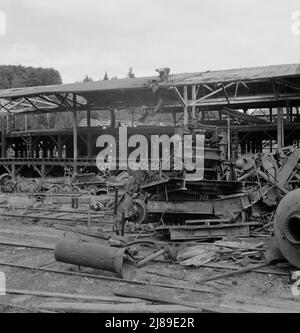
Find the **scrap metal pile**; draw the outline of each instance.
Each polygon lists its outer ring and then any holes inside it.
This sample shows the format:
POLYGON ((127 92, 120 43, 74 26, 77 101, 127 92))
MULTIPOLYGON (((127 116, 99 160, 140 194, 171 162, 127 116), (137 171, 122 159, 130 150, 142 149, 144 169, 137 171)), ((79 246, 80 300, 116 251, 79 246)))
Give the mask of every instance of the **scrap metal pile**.
POLYGON ((256 196, 257 201, 261 200, 265 205, 272 208, 276 207, 283 197, 291 191, 299 187, 300 183, 300 149, 293 146, 292 146, 276 150, 276 152, 272 153, 248 154, 241 157, 236 163, 237 168, 239 175, 238 180, 246 182, 246 189, 249 195, 256 196))
POLYGON ((6 193, 79 193, 93 195, 106 194, 112 188, 116 186, 121 187, 126 187, 133 182, 128 173, 122 173, 118 175, 113 175, 109 174, 100 176, 93 173, 86 174, 78 174, 72 177, 65 177, 44 179, 40 178, 30 178, 20 177, 12 178, 10 174, 2 174, 0 177, 0 188, 1 192, 6 193))
POLYGON ((210 164, 210 176, 215 170, 215 179, 194 180, 183 175, 179 176, 162 173, 153 175, 149 173, 143 178, 148 180, 140 185, 138 191, 132 194, 125 193, 119 201, 116 218, 116 230, 139 230, 151 225, 159 235, 168 237, 172 240, 196 240, 219 239, 224 237, 241 236, 246 237, 250 236, 252 231, 258 230, 267 225, 272 226, 272 218, 279 203, 286 194, 300 186, 300 149, 292 146, 278 150, 273 153, 249 154, 242 156, 236 161, 226 161, 222 156, 221 149, 205 161, 210 164))

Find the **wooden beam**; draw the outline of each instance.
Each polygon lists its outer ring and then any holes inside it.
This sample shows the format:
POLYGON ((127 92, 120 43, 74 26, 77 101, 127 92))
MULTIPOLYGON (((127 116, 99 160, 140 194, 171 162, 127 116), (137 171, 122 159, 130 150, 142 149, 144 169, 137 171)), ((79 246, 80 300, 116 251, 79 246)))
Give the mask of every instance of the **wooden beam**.
POLYGON ((7 156, 6 152, 7 152, 6 148, 6 144, 5 127, 5 119, 3 115, 1 118, 1 156, 2 158, 6 158, 7 156))
POLYGON ((239 119, 244 120, 252 124, 266 124, 267 122, 266 120, 258 118, 258 117, 248 115, 243 113, 236 110, 231 109, 227 107, 224 107, 221 111, 222 113, 234 118, 238 118, 239 119))
MULTIPOLYGON (((194 84, 192 87, 192 100, 193 102, 196 101, 196 87, 194 84)), ((196 117, 196 105, 193 105, 192 108, 192 120, 194 121, 196 117)))
POLYGON ((40 297, 54 298, 69 299, 89 301, 93 301, 113 303, 139 303, 140 299, 129 298, 127 297, 105 296, 84 295, 78 294, 72 294, 62 293, 43 291, 29 290, 11 289, 7 289, 5 294, 14 295, 26 295, 40 297))
POLYGON ((188 105, 187 107, 188 101, 188 89, 187 91, 188 87, 186 86, 184 86, 184 97, 183 97, 185 105, 184 106, 184 126, 187 126, 188 124, 188 105))
POLYGON ((73 174, 76 175, 77 173, 77 166, 78 148, 78 139, 77 120, 77 109, 76 94, 73 94, 73 111, 72 115, 73 123, 73 158, 74 160, 73 165, 74 171, 73 169, 73 174))
POLYGON ((283 148, 284 146, 284 131, 283 114, 283 109, 284 108, 281 107, 277 108, 277 141, 278 149, 283 148))
POLYGON ((215 94, 219 93, 225 89, 226 89, 236 84, 235 82, 231 83, 226 85, 227 86, 222 85, 222 87, 201 98, 193 102, 192 101, 192 105, 197 105, 199 104, 204 100, 215 95, 215 94))

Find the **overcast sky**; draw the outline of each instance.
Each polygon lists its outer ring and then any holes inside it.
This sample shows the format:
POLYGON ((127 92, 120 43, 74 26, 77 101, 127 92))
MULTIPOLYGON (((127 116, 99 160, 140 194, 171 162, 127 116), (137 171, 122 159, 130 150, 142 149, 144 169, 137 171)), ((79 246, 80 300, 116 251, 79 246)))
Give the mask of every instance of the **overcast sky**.
POLYGON ((0 11, 6 15, 6 33, 0 37, 0 64, 18 64, 34 66, 53 67, 59 70, 65 83, 82 80, 86 74, 97 80, 103 78, 105 71, 111 76, 124 77, 132 65, 136 76, 156 75, 155 69, 166 66, 171 68, 171 73, 193 72, 207 70, 246 67, 261 65, 291 63, 300 63, 300 35, 292 34, 293 13, 300 11, 300 0, 142 0, 0 0, 0 11))

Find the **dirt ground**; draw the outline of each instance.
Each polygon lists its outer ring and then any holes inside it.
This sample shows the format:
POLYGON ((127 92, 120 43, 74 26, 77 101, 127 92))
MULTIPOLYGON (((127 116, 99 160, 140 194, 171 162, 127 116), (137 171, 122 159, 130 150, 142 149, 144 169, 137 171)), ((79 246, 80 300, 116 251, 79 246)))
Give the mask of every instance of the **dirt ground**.
MULTIPOLYGON (((162 256, 159 261, 151 262, 140 269, 131 267, 126 273, 124 277, 130 280, 138 280, 147 282, 146 287, 118 281, 99 280, 80 276, 72 276, 0 265, 0 270, 6 274, 6 289, 15 289, 55 292, 79 295, 108 296, 114 296, 114 291, 127 291, 131 290, 172 297, 177 300, 193 302, 203 309, 218 312, 300 312, 300 304, 299 299, 292 296, 290 281, 291 267, 284 265, 273 270, 276 274, 271 274, 272 269, 265 269, 263 273, 249 273, 206 283, 202 285, 196 284, 201 278, 213 276, 219 273, 229 272, 228 270, 205 267, 195 268, 181 266, 177 263, 166 262, 162 256), (151 285, 154 283, 161 283, 174 285, 174 289, 161 288, 151 285), (202 292, 181 289, 181 287, 203 289, 202 292)), ((10 218, 2 216, 0 220, 0 244, 6 241, 41 243, 54 247, 58 240, 64 237, 76 239, 79 237, 74 234, 53 228, 53 221, 10 218)), ((53 249, 48 250, 29 248, 22 246, 14 246, 0 245, 0 263, 9 263, 48 268, 73 272, 79 272, 79 268, 71 265, 59 263, 55 261, 53 249)), ((62 301, 58 298, 50 298, 25 295, 14 295, 8 294, 0 297, 0 312, 37 312, 41 303, 62 301)), ((100 275, 116 277, 114 273, 99 271, 80 267, 80 273, 86 272, 100 275)), ((101 226, 101 218, 98 227, 109 231, 112 226, 106 224, 101 226)), ((99 244, 106 244, 106 240, 92 239, 99 244)), ((144 254, 152 249, 142 248, 140 253, 144 254)), ((251 242, 261 242, 263 239, 255 238, 251 242)), ((128 303, 128 312, 132 306, 128 303)), ((140 302, 149 304, 145 300, 140 302)))

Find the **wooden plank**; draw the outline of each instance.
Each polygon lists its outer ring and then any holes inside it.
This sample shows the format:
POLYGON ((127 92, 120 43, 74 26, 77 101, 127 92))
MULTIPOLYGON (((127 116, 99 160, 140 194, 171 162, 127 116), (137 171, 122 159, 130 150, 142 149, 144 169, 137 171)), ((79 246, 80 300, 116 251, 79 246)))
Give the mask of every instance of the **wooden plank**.
POLYGON ((201 309, 192 308, 184 306, 174 305, 145 305, 144 303, 126 304, 118 304, 114 305, 110 304, 80 303, 71 303, 54 302, 50 303, 43 303, 37 304, 39 309, 54 311, 67 312, 76 312, 103 313, 197 313, 202 312, 201 309))
POLYGON ((219 219, 199 219, 197 220, 187 220, 184 222, 188 225, 197 224, 204 224, 208 225, 210 224, 214 224, 229 223, 230 221, 231 220, 219 219))
POLYGON ((54 221, 74 223, 75 222, 86 223, 86 225, 88 221, 86 220, 79 220, 73 221, 75 220, 71 218, 65 219, 59 218, 46 216, 42 215, 35 215, 17 214, 0 214, 4 217, 17 217, 25 219, 41 219, 54 221))
POLYGON ((0 245, 12 246, 19 247, 32 248, 46 250, 54 250, 55 248, 55 244, 48 244, 43 242, 33 241, 22 241, 16 240, 18 241, 0 238, 0 245))
POLYGON ((205 201, 191 202, 185 201, 187 202, 177 202, 155 201, 149 201, 147 205, 147 208, 150 213, 157 213, 161 212, 177 214, 185 213, 194 214, 206 214, 208 215, 213 214, 213 203, 210 201, 205 201))
POLYGON ((32 313, 56 313, 53 311, 41 310, 34 306, 25 306, 8 303, 2 303, 1 301, 0 306, 0 310, 2 313, 8 309, 15 309, 19 311, 27 312, 32 313))
POLYGON ((164 296, 156 295, 153 292, 150 296, 150 294, 142 293, 138 291, 134 292, 135 291, 115 291, 114 294, 118 296, 125 297, 134 298, 138 299, 138 298, 149 301, 154 302, 162 303, 185 306, 193 308, 198 308, 203 309, 203 306, 199 306, 198 304, 174 299, 174 298, 164 296))
POLYGON ((44 268, 10 263, 0 262, 0 266, 4 266, 30 270, 37 271, 47 272, 57 274, 65 275, 69 275, 81 277, 87 277, 92 279, 96 279, 122 283, 127 283, 135 285, 141 285, 145 286, 158 287, 170 289, 181 290, 187 290, 195 292, 203 293, 207 293, 220 294, 220 292, 209 288, 195 288, 184 286, 175 285, 160 283, 149 282, 137 280, 133 280, 111 277, 100 275, 84 273, 78 273, 67 271, 56 270, 48 268, 44 268))
POLYGON ((195 239, 222 238, 228 236, 228 237, 237 236, 242 236, 246 237, 250 236, 250 231, 249 226, 246 224, 242 226, 235 226, 229 225, 225 227, 225 225, 219 226, 220 225, 210 226, 205 226, 205 229, 203 226, 199 226, 199 228, 195 227, 186 227, 170 228, 170 236, 171 240, 178 240, 195 239))
POLYGON ((257 117, 245 114, 236 110, 231 109, 227 107, 224 107, 221 111, 221 113, 238 119, 247 121, 248 123, 255 124, 267 124, 267 121, 263 119, 261 119, 257 117))
POLYGON ((40 297, 59 298, 68 299, 93 301, 113 303, 138 303, 141 301, 138 299, 132 298, 130 299, 121 297, 107 296, 99 296, 87 295, 71 294, 54 292, 40 291, 29 290, 11 289, 6 289, 6 294, 13 295, 27 295, 40 297))
POLYGON ((300 157, 300 149, 295 149, 295 151, 289 156, 287 161, 283 166, 279 172, 278 176, 277 177, 277 182, 275 185, 279 184, 278 185, 283 187, 286 186, 286 185, 288 181, 291 176, 294 169, 297 165, 299 161, 300 157))
MULTIPOLYGON (((289 276, 290 274, 290 272, 286 269, 281 267, 275 266, 274 266, 267 267, 259 269, 254 269, 253 271, 254 273, 267 274, 272 274, 276 275, 289 276)), ((219 269, 238 270, 242 267, 240 267, 228 264, 218 263, 206 263, 208 264, 204 264, 203 267, 219 269)))
POLYGON ((224 298, 218 307, 225 308, 234 312, 237 310, 240 311, 245 311, 253 313, 300 313, 300 303, 297 301, 290 301, 272 297, 270 298, 245 295, 235 294, 229 294, 224 296, 224 298))

